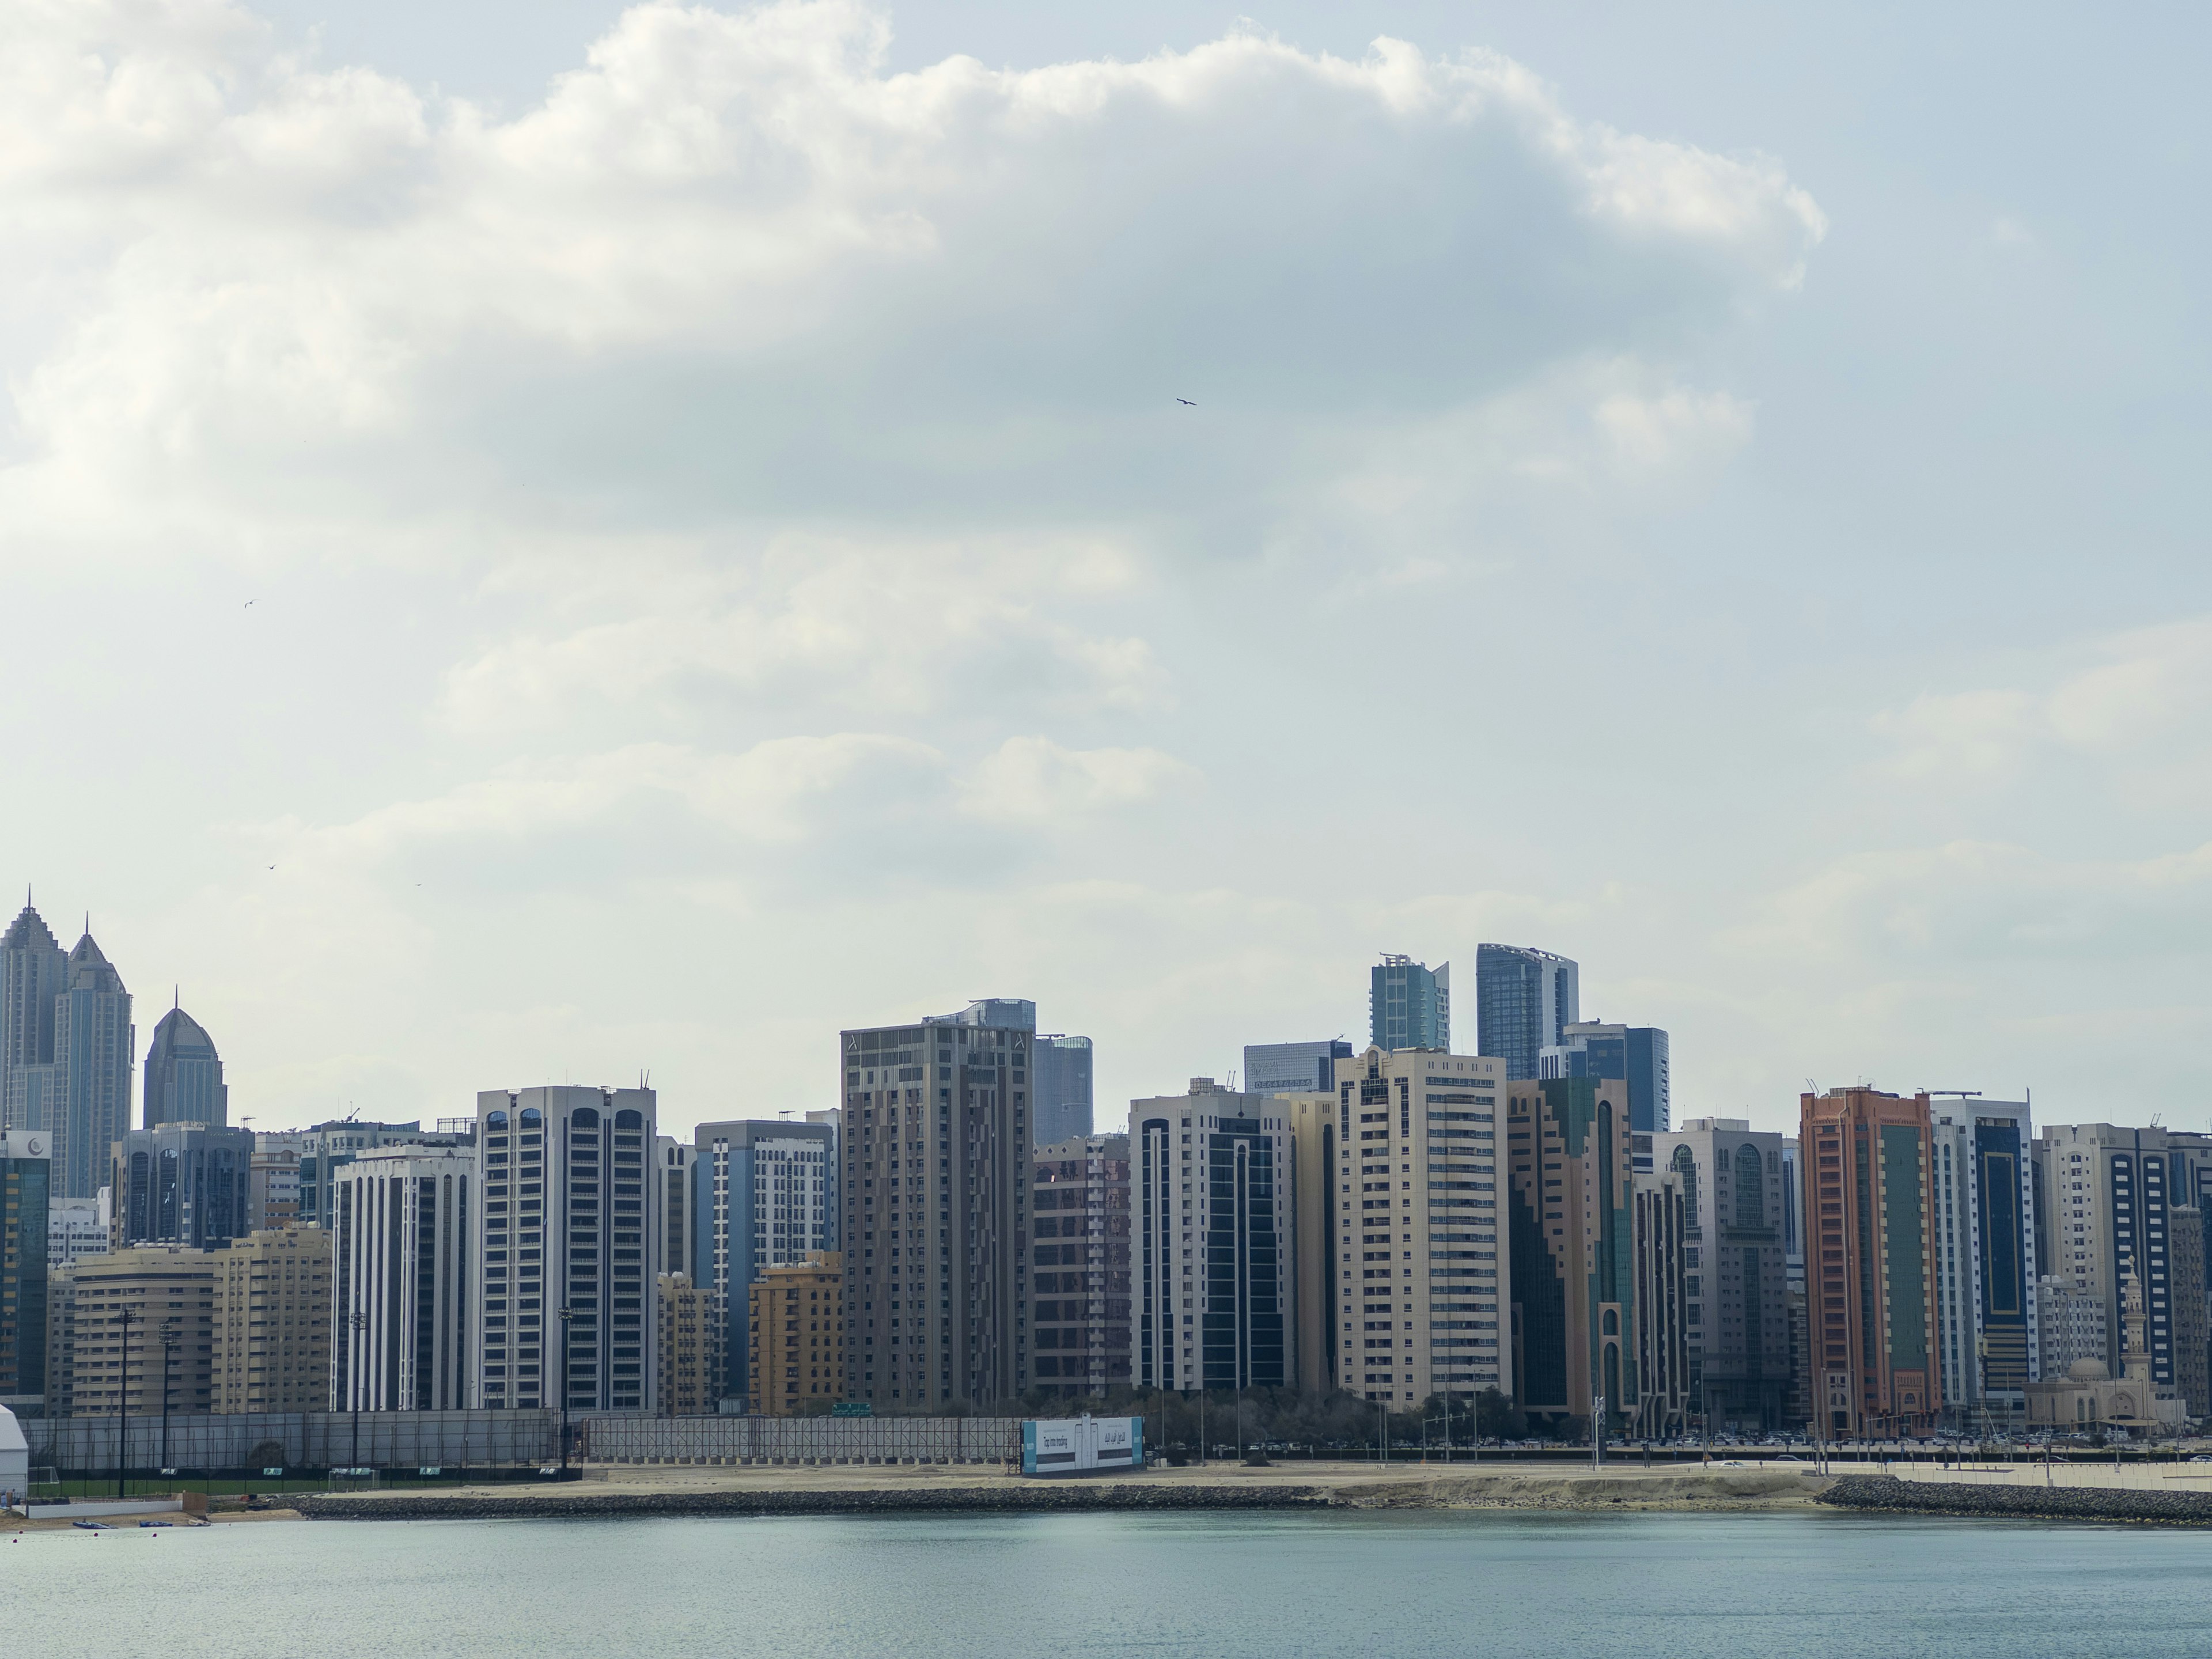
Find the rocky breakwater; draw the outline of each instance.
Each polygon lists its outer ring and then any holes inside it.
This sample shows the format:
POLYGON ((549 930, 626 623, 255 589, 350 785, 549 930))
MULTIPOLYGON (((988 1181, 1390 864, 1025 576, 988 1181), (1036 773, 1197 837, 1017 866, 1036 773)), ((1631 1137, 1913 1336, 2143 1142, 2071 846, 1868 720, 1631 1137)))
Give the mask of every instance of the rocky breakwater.
POLYGON ((1815 1501, 1841 1508, 1868 1511, 1978 1516, 2212 1525, 2212 1493, 2024 1485, 1978 1485, 1909 1481, 1890 1476, 1854 1475, 1838 1478, 1815 1501))
POLYGON ((317 1494, 289 1500, 305 1518, 362 1520, 818 1516, 945 1513, 1029 1513, 1205 1510, 1274 1510, 1328 1508, 1332 1499, 1326 1488, 1296 1485, 1237 1486, 1117 1480, 899 1486, 629 1492, 593 1492, 574 1485, 529 1492, 317 1494))

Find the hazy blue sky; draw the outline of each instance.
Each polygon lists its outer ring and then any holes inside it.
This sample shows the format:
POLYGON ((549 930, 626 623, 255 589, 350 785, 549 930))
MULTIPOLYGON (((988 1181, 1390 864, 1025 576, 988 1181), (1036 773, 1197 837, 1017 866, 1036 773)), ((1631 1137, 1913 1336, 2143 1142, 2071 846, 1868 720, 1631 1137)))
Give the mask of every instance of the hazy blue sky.
POLYGON ((1262 1041, 1364 1033, 1366 966, 1382 950, 1454 962, 1471 1048, 1474 944, 1495 938, 1579 957, 1588 1014, 1672 1029, 1676 1110, 1791 1121, 1804 1080, 2034 1092, 2043 1118, 2204 1121, 2212 868, 2212 599, 2206 574, 2208 28, 2202 9, 1610 5, 804 5, 719 10, 569 3, 0 3, 1 862, 70 936, 82 909, 152 1018, 173 981, 225 1051, 235 1109, 260 1123, 463 1111, 477 1087, 654 1077, 670 1122, 830 1103, 834 1030, 1014 994, 1100 1043, 1100 1123, 1262 1041))

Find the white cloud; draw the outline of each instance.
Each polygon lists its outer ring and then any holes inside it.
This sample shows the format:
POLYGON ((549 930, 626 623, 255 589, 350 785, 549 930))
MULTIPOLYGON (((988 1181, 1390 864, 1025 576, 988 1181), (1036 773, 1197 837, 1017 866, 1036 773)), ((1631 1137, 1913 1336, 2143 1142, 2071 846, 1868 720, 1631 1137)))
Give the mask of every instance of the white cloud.
POLYGON ((1147 802, 1166 791, 1196 780, 1194 769, 1157 750, 1111 748, 1074 751, 1041 736, 1012 738, 978 766, 967 792, 967 809, 986 820, 1044 823, 1097 811, 1117 809, 1147 802))
POLYGON ((129 524, 189 500, 232 517, 450 519, 550 495, 634 523, 784 511, 858 513, 1051 501, 1065 521, 1177 511, 1199 483, 1259 502, 1315 465, 1296 421, 1393 404, 1446 410, 1499 393, 1599 341, 1666 353, 1692 329, 1795 277, 1822 221, 1776 167, 1576 123, 1526 70, 1484 53, 1441 60, 1389 40, 1355 63, 1243 34, 1184 52, 1013 72, 957 58, 904 76, 884 73, 884 17, 838 0, 726 13, 663 4, 635 8, 537 108, 507 122, 357 69, 324 71, 276 54, 246 15, 208 0, 67 8, 5 0, 27 41, 0 93, 0 210, 16 228, 19 272, 79 268, 53 337, 21 344, 12 369, 29 455, 0 476, 0 499, 57 533, 129 524), (1203 394, 1197 422, 1168 402, 1171 391, 1203 394))
POLYGON ((1920 695, 1906 706, 1878 715, 1875 729, 1895 744, 1890 764, 1905 779, 2008 781, 2053 760, 2087 763, 2124 780, 2130 789, 2179 799, 2201 799, 2209 781, 2204 763, 2212 757, 2212 618, 2197 617, 2122 633, 2065 652, 2066 670, 2033 687, 1996 687, 1920 695))

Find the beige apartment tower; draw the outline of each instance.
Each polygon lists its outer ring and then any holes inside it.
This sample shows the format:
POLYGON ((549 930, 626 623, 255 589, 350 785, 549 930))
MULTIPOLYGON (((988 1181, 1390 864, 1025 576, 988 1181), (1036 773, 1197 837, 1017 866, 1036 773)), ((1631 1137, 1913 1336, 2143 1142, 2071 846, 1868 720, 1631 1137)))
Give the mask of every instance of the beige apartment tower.
POLYGON ((146 1245, 85 1258, 52 1274, 49 1313, 52 1335, 49 1395, 52 1416, 113 1415, 120 1393, 127 1415, 159 1414, 165 1397, 173 1413, 204 1415, 214 1410, 213 1363, 216 1265, 215 1254, 179 1245, 146 1245))
POLYGON ((727 1325, 725 1297, 719 1292, 694 1285, 686 1273, 659 1274, 658 1305, 661 1328, 657 1356, 660 1371, 656 1406, 660 1416, 710 1416, 718 1413, 724 1369, 727 1325))
POLYGON ((1329 1301, 1339 1387, 1405 1410, 1438 1392, 1467 1396, 1491 1388, 1510 1392, 1510 1328, 1502 1314, 1500 1288, 1510 1282, 1510 1243, 1500 1220, 1497 1125, 1505 1087, 1504 1060, 1422 1049, 1370 1048, 1335 1064, 1334 1293, 1329 1301))
POLYGON ((309 1412, 326 1410, 329 1398, 332 1268, 331 1237, 318 1229, 286 1228, 259 1231, 214 1252, 213 1409, 219 1413, 309 1412))
POLYGON ((768 1267, 750 1286, 748 1399, 756 1414, 781 1417, 824 1412, 839 1399, 845 1367, 842 1258, 840 1252, 811 1252, 804 1261, 768 1267))

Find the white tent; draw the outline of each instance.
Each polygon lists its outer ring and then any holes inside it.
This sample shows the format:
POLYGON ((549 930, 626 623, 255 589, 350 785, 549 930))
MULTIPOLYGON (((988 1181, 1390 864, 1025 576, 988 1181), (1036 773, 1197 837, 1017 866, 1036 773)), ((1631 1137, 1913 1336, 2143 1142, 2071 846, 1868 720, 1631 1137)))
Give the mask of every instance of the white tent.
POLYGON ((4 1407, 0 1407, 0 1494, 9 1495, 9 1500, 19 1505, 27 1501, 28 1481, 28 1444, 15 1413, 4 1407))

